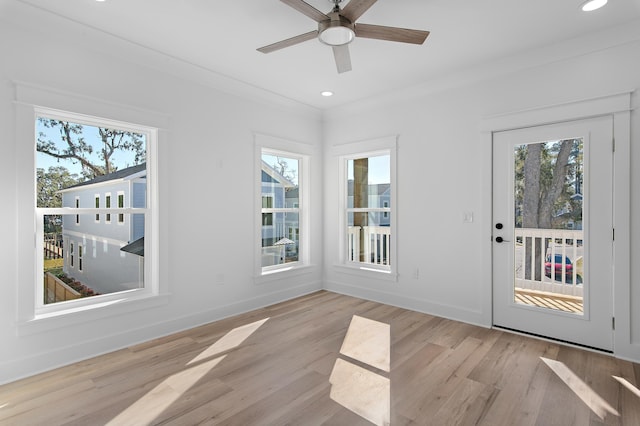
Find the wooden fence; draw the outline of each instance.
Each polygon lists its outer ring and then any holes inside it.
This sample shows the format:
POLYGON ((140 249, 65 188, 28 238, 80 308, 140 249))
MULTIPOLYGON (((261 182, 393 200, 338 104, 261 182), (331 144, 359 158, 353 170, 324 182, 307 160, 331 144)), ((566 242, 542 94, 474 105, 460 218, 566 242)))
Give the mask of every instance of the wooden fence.
POLYGON ((81 297, 80 293, 70 287, 58 278, 49 272, 45 273, 45 304, 77 299, 81 297))

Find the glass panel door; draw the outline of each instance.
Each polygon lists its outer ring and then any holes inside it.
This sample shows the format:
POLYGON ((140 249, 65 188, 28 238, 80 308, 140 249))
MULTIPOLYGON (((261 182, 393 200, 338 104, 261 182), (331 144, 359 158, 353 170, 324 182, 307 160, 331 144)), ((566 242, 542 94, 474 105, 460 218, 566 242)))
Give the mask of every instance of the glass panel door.
POLYGON ((600 118, 500 132, 493 134, 493 311, 494 325, 606 350, 612 349, 613 334, 611 325, 612 311, 613 252, 612 229, 612 117, 600 118))

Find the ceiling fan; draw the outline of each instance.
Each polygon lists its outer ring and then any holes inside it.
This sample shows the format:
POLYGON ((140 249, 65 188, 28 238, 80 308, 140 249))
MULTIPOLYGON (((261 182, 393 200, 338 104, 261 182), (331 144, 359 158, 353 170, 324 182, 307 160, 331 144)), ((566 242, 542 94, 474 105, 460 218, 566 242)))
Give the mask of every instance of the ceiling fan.
POLYGON ((429 31, 417 30, 357 23, 356 20, 370 8, 378 0, 350 0, 344 9, 339 8, 342 0, 328 0, 335 5, 330 13, 325 14, 302 0, 280 0, 318 23, 318 29, 256 49, 263 53, 268 53, 306 41, 317 37, 323 43, 332 47, 338 72, 343 73, 352 69, 348 45, 356 37, 376 39, 416 44, 423 44, 429 34, 429 31))

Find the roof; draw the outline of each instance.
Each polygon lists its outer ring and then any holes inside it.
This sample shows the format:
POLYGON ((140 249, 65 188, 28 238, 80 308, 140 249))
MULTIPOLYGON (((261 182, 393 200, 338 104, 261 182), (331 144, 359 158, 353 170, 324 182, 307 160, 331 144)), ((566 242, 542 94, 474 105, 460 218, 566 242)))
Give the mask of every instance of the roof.
POLYGON ((144 257, 144 237, 142 237, 120 248, 120 250, 126 252, 134 254, 140 256, 144 257))
POLYGON ((66 188, 60 191, 61 192, 66 190, 94 184, 107 182, 113 180, 117 180, 124 179, 133 175, 146 171, 146 163, 141 163, 141 164, 125 168, 105 175, 99 176, 93 179, 83 182, 77 184, 66 188))
POLYGON ((263 160, 262 161, 262 171, 279 183, 284 187, 287 188, 295 187, 296 185, 277 171, 263 160))

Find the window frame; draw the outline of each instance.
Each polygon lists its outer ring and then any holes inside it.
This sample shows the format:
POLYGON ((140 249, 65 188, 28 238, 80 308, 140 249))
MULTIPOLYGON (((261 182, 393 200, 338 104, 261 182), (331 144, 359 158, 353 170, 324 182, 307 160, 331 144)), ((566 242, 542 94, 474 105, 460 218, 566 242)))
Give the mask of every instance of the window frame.
POLYGON ((18 222, 19 233, 34 234, 36 245, 28 238, 21 239, 18 249, 18 273, 21 279, 16 281, 17 307, 17 335, 27 335, 44 332, 63 326, 72 325, 80 319, 89 320, 166 304, 168 300, 167 285, 159 283, 158 204, 157 150, 159 135, 168 123, 168 116, 122 105, 115 106, 93 98, 16 83, 16 157, 21 163, 33 165, 20 170, 17 177, 19 186, 28 190, 20 193, 17 202, 19 217, 32 218, 18 222), (120 209, 124 214, 145 213, 145 243, 144 288, 142 288, 44 305, 43 266, 43 221, 45 215, 88 215, 107 213, 106 209, 84 208, 38 208, 36 202, 36 121, 39 116, 64 120, 86 125, 116 128, 145 134, 147 138, 147 194, 146 208, 120 209))
POLYGON ((338 213, 338 247, 335 265, 346 272, 371 278, 393 281, 397 281, 398 245, 398 235, 397 218, 398 214, 397 191, 397 136, 389 136, 380 138, 339 145, 334 147, 334 153, 336 157, 338 173, 338 213), (387 212, 389 217, 390 237, 390 257, 391 261, 389 266, 361 262, 349 261, 347 257, 348 247, 348 213, 363 210, 361 209, 348 207, 348 161, 363 158, 368 158, 382 155, 389 155, 390 167, 390 195, 388 208, 370 208, 366 209, 376 212, 387 212))
POLYGON ((83 271, 83 258, 84 254, 83 249, 84 248, 82 243, 78 243, 78 272, 82 273, 83 271))
POLYGON ((310 186, 310 161, 313 147, 301 143, 260 134, 254 134, 255 141, 254 166, 255 173, 254 220, 255 224, 254 231, 255 238, 254 243, 255 250, 254 259, 254 280, 258 283, 275 279, 288 271, 296 271, 310 266, 310 231, 309 220, 310 204, 309 200, 310 186), (279 213, 281 212, 290 212, 298 214, 298 227, 299 231, 298 250, 298 261, 262 267, 262 226, 264 213, 279 213), (262 153, 295 159, 298 161, 298 207, 272 208, 263 208, 262 179, 262 153))
MULTIPOLYGON (((94 197, 94 207, 97 209, 101 208, 100 207, 100 198, 101 200, 100 194, 95 194, 94 197)), ((100 213, 96 213, 95 218, 95 223, 100 223, 100 213)))
MULTIPOLYGON (((118 190, 116 194, 116 208, 119 212, 126 208, 125 203, 126 205, 126 200, 125 193, 126 192, 118 190)), ((120 226, 125 224, 125 213, 120 212, 118 213, 117 222, 120 226)))
MULTIPOLYGON (((105 208, 107 209, 111 209, 111 192, 106 192, 105 195, 105 208)), ((110 224, 111 222, 111 213, 105 213, 105 224, 110 224)))

